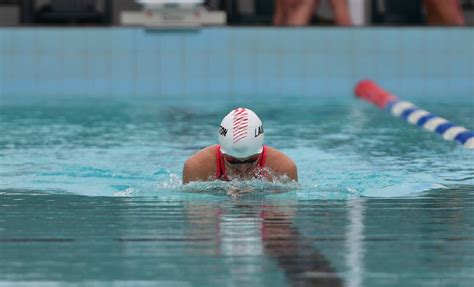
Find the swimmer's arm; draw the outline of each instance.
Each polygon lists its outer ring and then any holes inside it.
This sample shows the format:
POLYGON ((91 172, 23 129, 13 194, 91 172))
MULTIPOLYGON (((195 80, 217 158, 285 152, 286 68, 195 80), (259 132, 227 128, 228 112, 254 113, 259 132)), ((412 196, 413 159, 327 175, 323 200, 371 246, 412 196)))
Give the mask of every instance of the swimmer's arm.
POLYGON ((289 178, 295 181, 298 181, 297 168, 296 164, 292 161, 291 162, 288 166, 288 170, 287 174, 289 178))
POLYGON ((298 181, 297 168, 296 164, 290 159, 288 158, 286 158, 285 163, 282 165, 286 167, 284 172, 283 173, 287 175, 291 180, 298 181))
POLYGON ((296 181, 298 181, 298 178, 297 167, 293 160, 286 156, 282 154, 275 156, 275 160, 274 161, 271 165, 271 170, 280 176, 286 175, 289 179, 296 181))
POLYGON ((216 161, 215 157, 216 145, 210 146, 201 150, 189 158, 185 163, 183 169, 183 179, 182 177, 183 185, 193 181, 204 181, 213 180, 215 176, 216 171, 215 162, 216 161))
POLYGON ((186 184, 192 181, 196 181, 199 180, 199 170, 196 165, 194 161, 192 159, 188 159, 185 163, 183 169, 183 175, 182 180, 183 184, 186 184))
POLYGON ((189 158, 185 163, 183 169, 183 176, 182 180, 183 184, 186 184, 193 181, 204 181, 208 180, 210 176, 208 175, 210 174, 207 167, 202 165, 200 161, 195 158, 189 158))

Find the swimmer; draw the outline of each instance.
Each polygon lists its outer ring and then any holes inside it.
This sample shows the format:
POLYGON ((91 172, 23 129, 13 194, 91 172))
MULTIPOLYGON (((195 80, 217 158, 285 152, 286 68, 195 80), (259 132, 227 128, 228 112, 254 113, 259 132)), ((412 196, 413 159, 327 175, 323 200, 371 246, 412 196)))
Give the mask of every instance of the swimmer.
POLYGON ((297 181, 297 168, 294 162, 287 156, 281 152, 269 146, 263 145, 264 137, 264 132, 262 123, 258 116, 251 109, 241 108, 237 108, 229 113, 222 121, 219 128, 218 133, 219 144, 207 147, 199 151, 188 159, 184 164, 183 173, 183 184, 195 181, 205 181, 220 180, 229 181, 234 179, 245 180, 256 178, 266 180, 285 179, 297 181))

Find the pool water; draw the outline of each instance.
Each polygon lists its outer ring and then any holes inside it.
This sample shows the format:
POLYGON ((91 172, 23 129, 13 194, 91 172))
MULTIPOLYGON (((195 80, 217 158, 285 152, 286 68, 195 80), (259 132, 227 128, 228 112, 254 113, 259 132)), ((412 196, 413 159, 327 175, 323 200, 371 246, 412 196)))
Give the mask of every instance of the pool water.
MULTIPOLYGON (((201 100, 203 99, 112 98, 102 99, 62 98, 1 99, 0 107, 0 286, 87 286, 102 285, 125 286, 315 286, 470 286, 474 276, 474 153, 456 144, 412 126, 346 94, 337 98, 282 97, 269 102, 263 99, 201 100), (182 166, 185 159, 201 148, 216 143, 218 123, 228 111, 239 106, 246 106, 256 111, 264 122, 266 143, 283 151, 296 161, 299 173, 299 184, 282 184, 256 181, 227 183, 217 182, 181 185, 182 166), (254 190, 239 196, 228 196, 230 190, 254 190)), ((474 128, 472 98, 444 99, 412 98, 416 104, 463 126, 474 128)))

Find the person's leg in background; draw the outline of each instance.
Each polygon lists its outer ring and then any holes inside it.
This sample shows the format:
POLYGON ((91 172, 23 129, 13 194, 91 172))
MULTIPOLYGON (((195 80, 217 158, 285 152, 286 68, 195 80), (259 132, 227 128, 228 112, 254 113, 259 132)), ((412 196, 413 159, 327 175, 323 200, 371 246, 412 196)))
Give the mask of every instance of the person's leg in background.
POLYGON ((316 6, 319 5, 319 0, 285 0, 288 4, 289 10, 290 12, 288 16, 288 25, 295 26, 304 26, 309 24, 310 22, 316 6))
POLYGON ((273 21, 275 25, 296 26, 304 26, 309 24, 316 6, 319 2, 319 0, 276 0, 275 5, 275 11, 273 21))
POLYGON ((449 25, 451 26, 464 25, 464 16, 460 5, 459 0, 423 0, 424 5, 427 13, 428 24, 433 25, 449 25))
POLYGON ((428 25, 442 25, 442 21, 436 9, 435 10, 436 6, 433 6, 431 2, 430 4, 429 1, 424 1, 424 6, 426 13, 427 20, 426 18, 426 20, 428 25))
POLYGON ((285 0, 275 0, 275 6, 274 4, 275 9, 273 17, 273 25, 278 26, 286 25, 286 15, 287 11, 285 11, 285 0))
POLYGON ((348 26, 352 25, 352 22, 350 14, 349 7, 347 0, 330 0, 330 4, 331 4, 333 10, 334 20, 336 24, 336 25, 343 26, 348 26))

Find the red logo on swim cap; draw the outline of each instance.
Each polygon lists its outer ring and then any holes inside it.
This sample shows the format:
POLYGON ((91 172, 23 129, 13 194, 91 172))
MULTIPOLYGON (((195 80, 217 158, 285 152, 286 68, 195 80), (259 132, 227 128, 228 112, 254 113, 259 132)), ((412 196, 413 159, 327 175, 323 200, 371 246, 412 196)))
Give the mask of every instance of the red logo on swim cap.
POLYGON ((244 108, 239 108, 235 110, 234 109, 233 122, 233 143, 237 143, 239 141, 243 139, 247 136, 248 118, 248 113, 246 109, 244 108))

